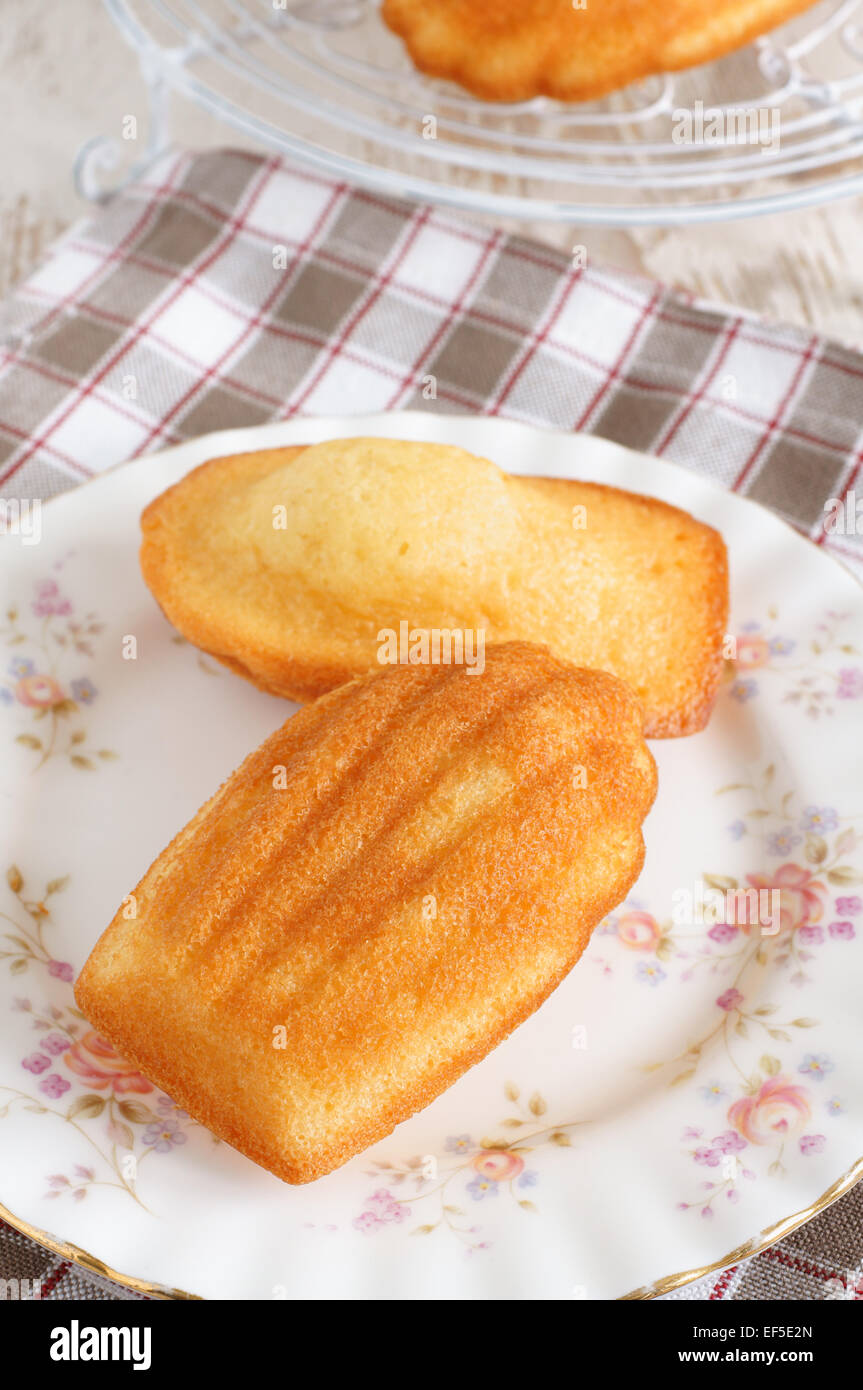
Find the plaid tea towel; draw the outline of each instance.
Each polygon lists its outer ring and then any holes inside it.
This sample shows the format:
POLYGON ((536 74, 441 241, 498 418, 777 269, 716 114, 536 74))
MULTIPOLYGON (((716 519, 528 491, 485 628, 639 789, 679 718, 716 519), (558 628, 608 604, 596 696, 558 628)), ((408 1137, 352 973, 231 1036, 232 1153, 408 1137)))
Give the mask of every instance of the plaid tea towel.
POLYGON ((208 431, 290 417, 412 408, 499 414, 534 424, 590 431, 691 467, 777 511, 795 527, 863 573, 863 523, 837 525, 828 499, 861 492, 863 360, 855 353, 797 330, 706 307, 656 285, 594 268, 588 249, 577 246, 571 262, 533 242, 484 230, 445 211, 403 205, 249 152, 167 155, 88 224, 72 229, 5 306, 0 323, 0 485, 25 497, 49 496, 110 465, 208 431))
MULTIPOLYGON (((863 509, 855 527, 855 487, 863 497, 863 358, 820 338, 699 303, 650 283, 595 267, 589 249, 576 246, 571 260, 523 238, 489 231, 446 211, 403 204, 250 152, 171 153, 50 250, 39 268, 0 308, 0 497, 47 498, 119 462, 209 431, 307 415, 413 409, 503 415, 534 424, 589 431, 678 462, 763 503, 863 576, 863 509), (843 512, 829 504, 849 496, 843 512)), ((863 1185, 763 1255, 686 1287, 672 1298, 863 1298, 863 1185)), ((0 1278, 41 1278, 44 1298, 135 1297, 32 1243, 0 1220, 0 1278)))

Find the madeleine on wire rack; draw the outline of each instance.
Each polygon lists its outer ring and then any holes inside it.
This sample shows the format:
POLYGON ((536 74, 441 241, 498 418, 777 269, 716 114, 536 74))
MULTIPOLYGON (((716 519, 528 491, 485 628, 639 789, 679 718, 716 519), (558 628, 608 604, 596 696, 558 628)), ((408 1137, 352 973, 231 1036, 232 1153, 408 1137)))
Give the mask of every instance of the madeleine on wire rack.
POLYGON ((594 99, 656 73, 692 67, 721 57, 812 6, 813 0, 603 0, 383 0, 383 21, 403 39, 415 66, 429 75, 454 81, 477 96, 490 101, 519 102, 543 95, 568 102, 594 99))

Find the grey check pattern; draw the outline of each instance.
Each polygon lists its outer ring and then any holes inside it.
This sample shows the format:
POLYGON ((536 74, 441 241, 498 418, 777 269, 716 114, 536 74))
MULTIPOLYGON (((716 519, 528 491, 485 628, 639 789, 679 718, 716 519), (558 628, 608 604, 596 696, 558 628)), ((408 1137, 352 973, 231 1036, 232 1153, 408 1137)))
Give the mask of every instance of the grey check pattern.
MULTIPOLYGON (((35 273, 0 307, 0 496, 46 499, 115 464, 206 432, 311 414, 343 414, 407 408, 493 414, 568 430, 585 430, 676 461, 763 503, 863 576, 863 533, 826 534, 827 499, 863 491, 863 358, 799 331, 701 305, 651 283, 573 262, 531 241, 485 230, 444 211, 399 203, 245 151, 168 154, 83 226, 76 227, 51 248, 35 273)), ((860 1188, 763 1255, 690 1287, 676 1296, 713 1298, 863 1298, 863 1199, 860 1188)), ((133 1297, 43 1249, 0 1222, 0 1277, 41 1277, 43 1298, 133 1297)))

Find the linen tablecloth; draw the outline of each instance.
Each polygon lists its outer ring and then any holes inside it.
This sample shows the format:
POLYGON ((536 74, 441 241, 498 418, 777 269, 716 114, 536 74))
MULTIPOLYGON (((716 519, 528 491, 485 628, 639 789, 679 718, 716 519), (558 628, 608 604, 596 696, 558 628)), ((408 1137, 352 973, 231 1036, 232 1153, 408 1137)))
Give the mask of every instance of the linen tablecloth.
MULTIPOLYGON (((0 308, 0 497, 48 498, 115 464, 209 431, 305 415, 408 409, 493 414, 568 430, 586 430, 678 462, 766 505, 863 576, 863 534, 832 532, 828 500, 863 488, 863 357, 819 337, 700 303, 652 283, 593 265, 593 249, 576 247, 571 259, 522 238, 489 231, 445 211, 404 204, 318 176, 274 157, 230 151, 170 154, 51 248, 38 268, 0 308)), ((763 1255, 683 1289, 671 1297, 723 1299, 863 1298, 863 1185, 763 1255)), ((42 1249, 0 1221, 0 1279, 41 1277, 43 1298, 133 1297, 42 1249)))

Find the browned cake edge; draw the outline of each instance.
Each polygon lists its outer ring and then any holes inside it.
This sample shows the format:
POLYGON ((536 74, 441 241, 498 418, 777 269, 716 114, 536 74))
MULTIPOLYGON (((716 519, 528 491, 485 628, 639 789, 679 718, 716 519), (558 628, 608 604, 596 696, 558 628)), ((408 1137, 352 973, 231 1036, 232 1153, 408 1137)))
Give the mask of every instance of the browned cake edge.
POLYGON ((129 1062, 212 1133, 290 1185, 306 1184, 324 1176, 392 1133, 395 1127, 426 1107, 494 1049, 534 1013, 559 986, 581 958, 594 928, 623 900, 640 873, 644 860, 643 841, 627 879, 620 887, 620 891, 594 903, 590 911, 591 925, 578 947, 545 989, 515 1010, 480 1045, 461 1053, 459 1057, 436 1072, 433 1084, 418 1085, 402 1095, 378 1115, 376 1122, 356 1129, 346 1141, 330 1146, 315 1163, 289 1164, 279 1149, 259 1142, 258 1136, 242 1126, 229 1124, 206 1087, 192 1090, 185 1081, 179 1081, 166 1052, 154 1063, 151 1046, 145 1055, 129 1037, 127 1012, 121 1005, 102 1007, 97 984, 91 986, 88 971, 92 955, 75 985, 76 1003, 93 1026, 129 1062))
MULTIPOLYGON (((322 1177, 392 1132, 394 1127, 428 1105, 495 1048, 540 1007, 566 977, 582 955, 593 930, 626 895, 642 870, 645 852, 641 826, 658 790, 656 764, 646 748, 649 773, 636 784, 640 816, 629 837, 631 848, 629 868, 620 877, 614 891, 599 893, 582 907, 583 930, 566 960, 544 988, 523 1002, 475 1047, 467 1048, 428 1080, 399 1095, 370 1122, 355 1129, 349 1136, 319 1152, 316 1162, 290 1163, 282 1152, 241 1124, 233 1122, 220 1110, 218 1098, 205 1086, 198 1086, 177 1066, 170 1039, 154 1037, 149 1014, 138 1024, 122 990, 100 988, 99 974, 101 953, 112 949, 108 937, 121 920, 122 906, 95 945, 74 985, 75 1001, 90 1023, 127 1060, 211 1132, 289 1184, 302 1184, 322 1177)), ((133 890, 134 897, 145 898, 150 883, 165 872, 182 872, 183 848, 222 799, 230 795, 235 780, 266 752, 282 731, 278 729, 240 765, 160 854, 133 890)), ((317 720, 324 707, 348 698, 350 687, 385 678, 386 672, 376 672, 337 690, 295 715, 291 723, 317 720)), ((636 709, 635 695, 616 677, 602 672, 609 685, 624 690, 636 709)), ((534 644, 512 643, 509 648, 529 648, 534 644)))
POLYGON ((434 34, 429 43, 421 5, 414 4, 412 12, 392 0, 384 0, 380 14, 387 27, 403 41, 415 67, 428 76, 452 82, 488 102, 521 102, 542 96, 565 102, 577 102, 600 99, 631 84, 665 72, 680 71, 711 62, 741 48, 813 6, 818 0, 765 0, 750 21, 727 31, 719 40, 713 31, 693 33, 687 38, 679 32, 674 37, 678 49, 676 57, 660 51, 654 56, 628 53, 625 47, 619 64, 597 63, 595 75, 576 82, 560 81, 554 73, 536 77, 518 72, 509 74, 491 73, 478 45, 471 44, 467 50, 444 55, 434 34))
MULTIPOLYGON (((306 446, 292 446, 283 450, 259 451, 213 459, 200 465, 156 498, 144 510, 141 520, 143 538, 139 557, 143 576, 165 616, 190 642, 263 691, 304 704, 354 678, 358 674, 348 662, 328 659, 295 632, 290 652, 281 646, 249 646, 242 631, 221 615, 205 614, 189 604, 182 576, 176 572, 173 554, 159 542, 161 523, 176 502, 182 502, 190 492, 207 485, 215 469, 244 484, 267 475, 274 453, 281 453, 280 464, 298 456, 306 446)), ((706 726, 718 691, 722 668, 722 647, 728 619, 728 556, 722 536, 705 522, 695 522, 711 540, 712 603, 705 621, 704 664, 695 688, 686 700, 671 707, 645 711, 644 736, 652 738, 680 737, 697 732, 706 726)), ((637 496, 652 509, 692 521, 697 519, 669 503, 608 485, 571 479, 535 479, 526 475, 524 481, 549 482, 560 488, 589 486, 606 495, 637 496)))

